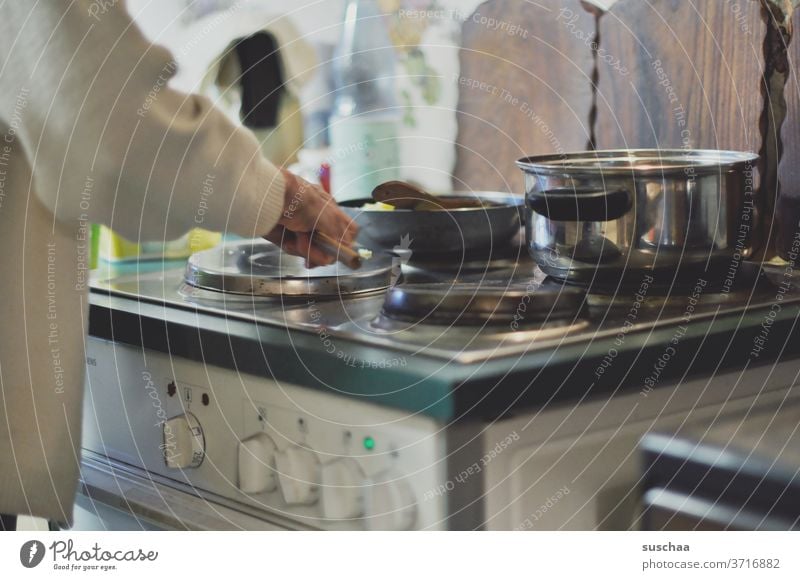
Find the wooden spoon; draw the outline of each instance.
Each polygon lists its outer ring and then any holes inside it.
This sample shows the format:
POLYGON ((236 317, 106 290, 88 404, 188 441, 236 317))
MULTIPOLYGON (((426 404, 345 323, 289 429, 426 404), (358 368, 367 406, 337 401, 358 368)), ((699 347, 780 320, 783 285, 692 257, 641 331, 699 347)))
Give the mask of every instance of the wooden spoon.
POLYGON ((362 264, 362 258, 360 253, 356 250, 341 243, 332 237, 319 231, 314 231, 312 238, 312 243, 327 253, 352 270, 356 270, 360 268, 362 264))
POLYGON ((410 183, 402 181, 389 181, 375 187, 372 192, 372 196, 375 201, 390 204, 397 209, 436 210, 455 209, 469 207, 481 207, 482 203, 478 200, 469 199, 464 197, 450 198, 442 196, 435 196, 410 183))

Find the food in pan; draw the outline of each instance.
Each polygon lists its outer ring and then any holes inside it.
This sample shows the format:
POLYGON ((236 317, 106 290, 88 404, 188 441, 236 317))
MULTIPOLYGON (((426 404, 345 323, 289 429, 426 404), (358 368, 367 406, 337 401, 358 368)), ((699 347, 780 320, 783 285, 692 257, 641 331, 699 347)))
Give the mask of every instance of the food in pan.
POLYGON ((392 211, 396 208, 394 206, 386 203, 380 202, 371 202, 365 203, 360 208, 364 210, 377 211, 392 211))
MULTIPOLYGON (((404 207, 400 209, 409 209, 419 211, 435 211, 459 209, 472 208, 483 208, 492 204, 468 197, 442 197, 434 201, 422 200, 418 201, 409 207, 404 207)), ((367 211, 393 211, 397 209, 394 205, 383 202, 367 202, 362 205, 360 209, 367 211)))

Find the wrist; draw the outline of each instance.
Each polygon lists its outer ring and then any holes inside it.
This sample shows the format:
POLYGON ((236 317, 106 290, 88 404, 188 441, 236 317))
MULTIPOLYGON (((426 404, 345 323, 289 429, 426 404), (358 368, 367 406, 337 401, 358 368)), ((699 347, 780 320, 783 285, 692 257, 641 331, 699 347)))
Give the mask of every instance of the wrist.
POLYGON ((284 182, 283 207, 279 223, 283 225, 292 219, 294 211, 292 207, 292 201, 298 188, 298 180, 296 175, 289 171, 283 168, 279 169, 284 177, 284 182))

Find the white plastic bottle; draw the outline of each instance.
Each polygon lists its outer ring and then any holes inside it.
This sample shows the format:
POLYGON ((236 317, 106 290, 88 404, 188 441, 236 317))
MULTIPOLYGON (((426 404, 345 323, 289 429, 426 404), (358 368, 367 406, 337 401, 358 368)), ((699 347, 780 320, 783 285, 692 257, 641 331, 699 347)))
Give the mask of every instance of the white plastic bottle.
POLYGON ((331 187, 334 198, 341 202, 356 199, 368 199, 374 186, 386 181, 399 179, 399 144, 397 139, 401 114, 396 102, 394 77, 396 62, 396 54, 390 41, 383 16, 375 0, 348 0, 342 37, 333 62, 335 93, 334 107, 330 125, 331 153, 331 187))

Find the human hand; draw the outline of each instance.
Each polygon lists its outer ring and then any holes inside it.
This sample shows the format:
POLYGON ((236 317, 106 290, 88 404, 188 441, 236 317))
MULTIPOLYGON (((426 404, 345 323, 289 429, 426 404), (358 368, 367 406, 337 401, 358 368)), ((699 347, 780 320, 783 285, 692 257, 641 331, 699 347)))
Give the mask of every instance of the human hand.
POLYGON ((288 253, 305 258, 307 268, 334 263, 336 258, 312 243, 312 232, 320 231, 337 240, 343 245, 352 246, 358 232, 358 227, 339 207, 331 195, 320 187, 312 184, 288 171, 282 169, 286 184, 283 214, 276 227, 264 237, 279 246, 288 253))

